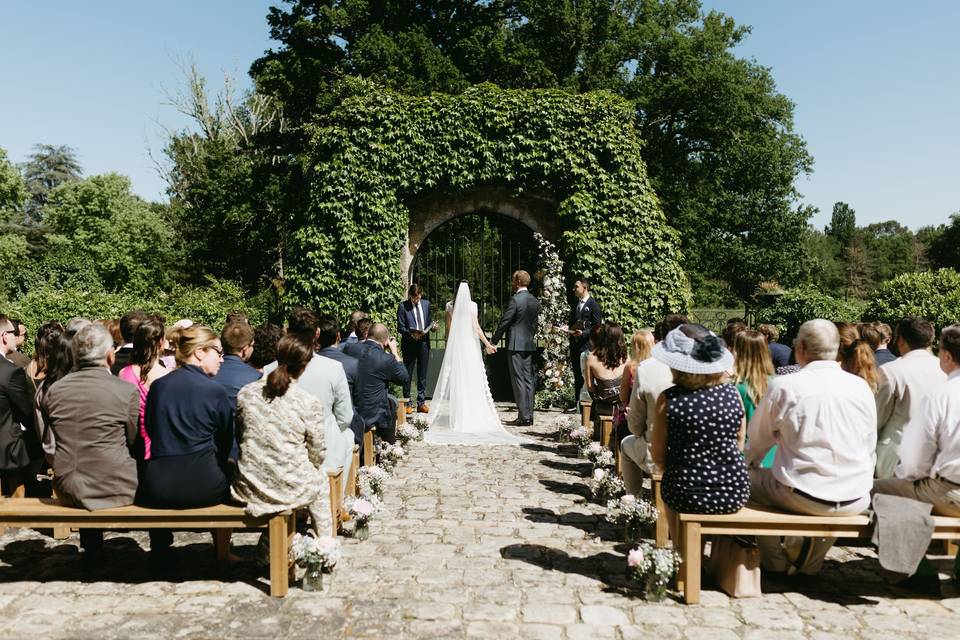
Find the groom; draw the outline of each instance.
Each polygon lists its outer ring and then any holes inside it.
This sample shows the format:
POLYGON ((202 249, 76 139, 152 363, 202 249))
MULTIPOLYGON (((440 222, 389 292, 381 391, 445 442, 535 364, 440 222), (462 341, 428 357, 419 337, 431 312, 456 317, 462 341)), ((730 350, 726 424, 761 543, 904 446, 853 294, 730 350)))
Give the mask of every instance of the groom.
POLYGON ((509 370, 514 396, 518 410, 517 420, 506 423, 513 426, 533 426, 533 404, 535 387, 534 358, 536 351, 535 336, 540 304, 537 299, 527 289, 531 280, 529 273, 523 270, 518 270, 512 276, 512 286, 515 292, 508 305, 491 340, 494 345, 498 344, 503 334, 507 332, 507 349, 509 353, 509 370))

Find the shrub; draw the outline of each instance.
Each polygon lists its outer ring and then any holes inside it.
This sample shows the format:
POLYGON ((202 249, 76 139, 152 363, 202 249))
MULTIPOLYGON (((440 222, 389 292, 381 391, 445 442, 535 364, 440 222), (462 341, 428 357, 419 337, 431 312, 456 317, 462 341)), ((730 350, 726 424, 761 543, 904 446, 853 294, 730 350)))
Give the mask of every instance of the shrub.
POLYGON ((905 316, 914 315, 926 318, 935 324, 938 330, 946 326, 960 321, 960 273, 952 269, 939 269, 941 270, 903 274, 884 283, 874 292, 864 313, 864 319, 882 321, 894 325, 905 316))
POLYGON ((800 326, 808 320, 820 318, 836 321, 856 322, 860 320, 864 309, 864 303, 858 300, 846 300, 833 297, 812 288, 801 288, 788 291, 772 305, 758 311, 755 315, 754 324, 766 323, 775 324, 781 331, 781 343, 790 344, 796 336, 800 326))

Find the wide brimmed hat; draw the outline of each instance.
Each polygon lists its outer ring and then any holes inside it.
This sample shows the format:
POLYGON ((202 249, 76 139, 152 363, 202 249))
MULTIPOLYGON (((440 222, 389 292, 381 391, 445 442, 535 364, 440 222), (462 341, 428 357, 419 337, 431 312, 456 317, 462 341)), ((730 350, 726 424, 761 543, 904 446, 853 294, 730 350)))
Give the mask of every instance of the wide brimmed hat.
POLYGON ((678 327, 667 334, 664 340, 656 344, 652 350, 652 356, 672 369, 686 373, 708 375, 721 373, 731 369, 734 363, 734 357, 716 334, 704 329, 705 333, 700 338, 691 338, 678 327))

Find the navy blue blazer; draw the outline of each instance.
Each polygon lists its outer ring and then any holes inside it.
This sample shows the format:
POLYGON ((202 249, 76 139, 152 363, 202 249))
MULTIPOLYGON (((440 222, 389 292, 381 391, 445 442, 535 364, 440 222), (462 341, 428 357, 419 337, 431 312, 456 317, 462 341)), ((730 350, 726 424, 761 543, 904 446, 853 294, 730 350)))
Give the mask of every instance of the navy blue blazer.
MULTIPOLYGON (((409 332, 416 330, 416 318, 413 304, 408 298, 399 305, 397 313, 397 320, 398 332, 401 337, 401 349, 406 345, 424 343, 429 347, 429 339, 425 338, 419 341, 413 338, 409 332)), ((422 330, 425 331, 431 326, 432 322, 431 306, 429 300, 421 298, 420 305, 422 316, 422 330)))
POLYGON ((358 375, 358 398, 357 409, 367 426, 376 425, 383 427, 393 422, 396 417, 389 415, 388 384, 403 384, 409 382, 409 375, 403 362, 397 361, 393 355, 386 352, 376 343, 367 340, 366 344, 376 348, 368 348, 359 360, 358 375))
POLYGON ((261 378, 263 374, 246 363, 238 355, 228 354, 224 358, 217 375, 213 377, 214 381, 222 385, 227 391, 232 407, 236 410, 237 394, 242 387, 261 378))
POLYGON ((593 326, 600 324, 602 321, 602 315, 600 307, 591 294, 578 314, 577 310, 580 303, 578 299, 572 306, 569 318, 569 327, 572 329, 575 324, 579 322, 583 324, 581 336, 569 336, 571 354, 574 354, 578 359, 580 353, 588 349, 590 334, 593 326))
POLYGON ((768 344, 768 349, 775 369, 781 367, 788 366, 791 359, 792 351, 789 346, 783 344, 778 342, 773 342, 768 344))

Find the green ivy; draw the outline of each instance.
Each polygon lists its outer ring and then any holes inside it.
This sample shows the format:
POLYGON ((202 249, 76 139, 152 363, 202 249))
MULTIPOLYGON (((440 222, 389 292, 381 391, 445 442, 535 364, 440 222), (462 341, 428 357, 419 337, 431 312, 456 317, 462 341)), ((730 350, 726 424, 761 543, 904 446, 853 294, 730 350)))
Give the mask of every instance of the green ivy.
POLYGON ((854 322, 860 321, 865 304, 858 300, 846 300, 833 297, 813 288, 801 288, 788 291, 772 305, 756 312, 754 324, 768 323, 776 325, 781 333, 781 342, 790 345, 802 324, 808 320, 820 318, 833 321, 854 322))
POLYGON ((558 243, 567 286, 580 273, 590 278, 607 317, 629 326, 651 324, 665 312, 685 310, 690 300, 689 285, 680 265, 677 233, 667 225, 659 203, 648 182, 632 105, 607 92, 574 95, 558 90, 502 90, 492 85, 478 85, 459 95, 405 96, 358 81, 338 108, 308 128, 310 139, 306 154, 312 185, 311 206, 298 218, 287 254, 285 304, 303 304, 342 316, 354 309, 364 309, 381 319, 389 319, 404 294, 405 274, 401 273, 400 256, 407 238, 410 199, 428 193, 454 193, 469 188, 491 185, 508 186, 517 195, 528 191, 551 193, 557 200, 558 243))
POLYGON ((932 271, 904 274, 886 282, 875 291, 864 314, 864 318, 870 320, 878 320, 894 325, 905 316, 916 315, 927 319, 934 323, 938 330, 948 325, 960 322, 960 274, 952 269, 941 269, 936 271, 932 271))

